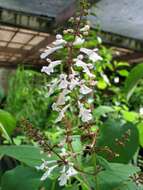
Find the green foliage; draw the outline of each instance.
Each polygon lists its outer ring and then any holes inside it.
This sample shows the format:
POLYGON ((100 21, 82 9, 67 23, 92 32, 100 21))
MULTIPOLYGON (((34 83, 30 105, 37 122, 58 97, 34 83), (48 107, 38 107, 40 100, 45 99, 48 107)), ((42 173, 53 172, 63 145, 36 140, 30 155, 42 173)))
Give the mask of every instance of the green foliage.
POLYGON ((102 106, 97 107, 93 112, 94 117, 99 119, 100 117, 105 115, 106 114, 111 113, 115 111, 112 107, 106 106, 100 105, 102 106))
MULTIPOLYGON (((97 179, 99 182, 99 189, 104 190, 109 190, 120 189, 123 185, 127 183, 128 185, 129 176, 134 174, 139 171, 139 168, 136 168, 129 165, 117 164, 118 163, 112 164, 114 163, 110 164, 110 169, 101 172, 97 175, 97 179)), ((136 186, 135 184, 132 185, 136 186)))
POLYGON ((140 144, 143 148, 143 122, 140 122, 137 127, 138 127, 139 132, 139 136, 140 144))
POLYGON ((143 64, 141 64, 143 63, 139 64, 133 68, 125 82, 125 84, 124 91, 126 95, 128 100, 129 100, 129 99, 132 95, 137 85, 143 76, 143 64))
POLYGON ((47 87, 46 89, 47 80, 44 75, 35 71, 29 70, 24 70, 23 68, 19 68, 16 72, 10 79, 10 84, 5 109, 9 111, 11 113, 16 117, 17 121, 19 121, 23 118, 29 119, 32 124, 38 127, 45 127, 47 121, 50 102, 50 100, 47 94, 47 87))
POLYGON ((0 122, 4 127, 6 131, 8 134, 9 135, 11 135, 13 132, 16 126, 16 121, 14 117, 8 112, 3 110, 0 110, 0 122))
POLYGON ((6 155, 16 159, 29 166, 33 166, 34 167, 40 164, 41 164, 42 157, 43 158, 48 158, 45 155, 40 152, 40 149, 33 146, 26 145, 16 146, 12 145, 10 146, 2 145, 4 146, 0 146, 0 157, 4 155, 6 155))
MULTIPOLYGON (((98 142, 98 146, 102 148, 107 147, 109 147, 112 152, 118 155, 117 156, 117 157, 111 160, 113 161, 111 162, 127 163, 131 160, 136 151, 137 151, 139 143, 138 140, 138 131, 136 127, 136 126, 131 123, 125 123, 120 120, 109 120, 103 124, 104 125, 100 127, 100 136, 98 142)), ((105 154, 104 150, 101 154, 103 156, 107 159, 110 160, 112 157, 108 151, 105 154)))
MULTIPOLYGON (((59 74, 71 74, 72 69, 79 73, 79 79, 74 76, 77 80, 84 79, 81 81, 91 88, 92 93, 87 95, 79 93, 79 84, 65 96, 61 93, 63 89, 70 90, 69 84, 62 89, 55 87, 53 94, 49 98, 48 91, 52 80, 52 76, 45 77, 45 75, 35 71, 19 68, 10 80, 10 86, 5 108, 16 117, 19 124, 22 118, 28 119, 34 126, 25 126, 26 134, 30 139, 33 146, 29 145, 25 140, 26 145, 20 145, 25 136, 16 136, 11 140, 21 146, 9 146, 0 145, 0 158, 7 156, 19 161, 19 166, 0 175, 0 179, 1 190, 58 190, 127 190, 140 190, 131 178, 141 170, 132 164, 129 164, 137 151, 139 147, 139 139, 142 146, 143 134, 141 116, 136 112, 137 108, 132 110, 129 104, 122 93, 122 86, 125 80, 125 87, 124 91, 129 99, 142 76, 143 64, 137 66, 129 73, 129 63, 112 61, 112 55, 110 49, 103 46, 95 31, 81 33, 81 36, 88 39, 88 42, 84 42, 83 46, 79 45, 74 46, 75 34, 77 32, 79 37, 81 32, 79 27, 83 27, 85 23, 80 26, 79 21, 79 17, 77 17, 75 30, 79 28, 79 32, 71 29, 69 33, 66 30, 64 38, 67 42, 64 48, 55 53, 54 60, 62 59, 62 63, 60 67, 54 69, 53 79, 59 79, 59 74), (79 54, 80 47, 90 48, 91 53, 84 55, 83 59, 79 60, 84 64, 89 63, 88 68, 95 77, 96 81, 81 70, 84 68, 72 68, 72 62, 79 54), (70 166, 74 170, 75 174, 70 176, 65 183, 64 187, 59 186, 59 179, 64 173, 67 178, 70 166), (96 52, 95 47, 99 47, 98 54, 103 58, 94 62, 92 66, 89 58, 91 54, 96 52), (54 173, 47 174, 47 179, 44 183, 40 179, 44 172, 49 172, 52 167, 54 167, 54 173), (93 110, 93 119, 85 121, 81 118, 82 113, 87 118, 93 110), (55 122, 60 113, 64 114, 61 122, 55 122), (70 105, 64 113, 62 109, 66 104, 70 105), (54 102, 57 102, 57 110, 52 108, 54 102), (35 169, 36 166, 40 166, 42 172, 35 169), (33 130, 35 126, 43 129, 41 130, 33 130), (47 153, 41 152, 42 147, 47 153), (92 87, 92 82, 97 84, 92 87), (79 108, 79 102, 81 107, 79 108)), ((10 116, 0 116, 0 127, 5 136, 9 139, 15 128, 15 120, 9 119, 10 116)), ((68 83, 73 82, 67 76, 68 83)), ((62 35, 57 37, 62 41, 62 35)))
POLYGON ((14 117, 8 112, 3 110, 0 110, 0 136, 2 136, 6 139, 11 143, 11 139, 10 136, 11 136, 13 132, 16 127, 16 121, 14 117))
POLYGON ((41 183, 39 179, 40 177, 40 173, 36 172, 34 171, 36 170, 27 167, 19 166, 18 167, 12 170, 8 171, 3 175, 1 185, 2 186, 2 190, 34 190, 39 190, 40 184, 41 183))
POLYGON ((1 85, 0 88, 0 103, 5 96, 4 90, 3 89, 1 85))

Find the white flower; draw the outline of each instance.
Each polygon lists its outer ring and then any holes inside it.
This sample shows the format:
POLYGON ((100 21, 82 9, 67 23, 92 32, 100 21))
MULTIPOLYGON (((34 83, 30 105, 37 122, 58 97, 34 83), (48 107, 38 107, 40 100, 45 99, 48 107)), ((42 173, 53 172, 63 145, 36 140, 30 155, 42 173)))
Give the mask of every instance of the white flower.
POLYGON ((70 105, 66 105, 63 109, 59 111, 59 115, 57 119, 56 118, 55 123, 59 122, 64 118, 65 114, 65 113, 67 110, 69 106, 70 105))
POLYGON ((91 93, 92 91, 92 89, 91 89, 85 85, 83 85, 85 84, 81 85, 80 89, 80 93, 85 95, 91 93))
POLYGON ((67 98, 66 100, 66 96, 70 91, 66 89, 64 89, 60 94, 56 103, 58 106, 65 105, 67 98))
POLYGON ((66 168, 64 165, 62 171, 61 170, 61 175, 58 179, 60 187, 61 186, 62 186, 66 185, 68 181, 70 178, 71 177, 72 177, 78 174, 78 172, 73 168, 74 167, 69 165, 69 168, 66 172, 66 168))
POLYGON ((69 75, 70 82, 69 83, 69 89, 72 90, 77 86, 80 84, 79 79, 77 76, 79 74, 77 73, 72 69, 74 68, 71 68, 72 72, 73 73, 69 75))
POLYGON ((89 64, 89 65, 84 62, 83 61, 79 59, 75 59, 74 61, 76 61, 75 66, 80 67, 82 67, 84 73, 86 73, 89 77, 93 77, 94 78, 95 77, 90 71, 88 67, 88 66, 91 67, 91 64, 89 64))
POLYGON ((57 107, 59 106, 55 103, 53 103, 52 106, 52 110, 59 112, 60 110, 61 109, 57 107))
POLYGON ((58 165, 54 165, 54 166, 48 168, 47 170, 43 175, 40 180, 43 181, 47 179, 51 174, 53 170, 57 167, 58 167, 58 165))
POLYGON ((119 79, 120 81, 119 77, 115 77, 114 80, 115 83, 119 83, 119 79))
POLYGON ((89 81, 91 86, 93 86, 97 85, 98 82, 94 80, 90 80, 92 81, 89 81))
POLYGON ((101 72, 100 74, 104 81, 109 85, 110 85, 110 82, 107 76, 106 74, 105 76, 105 74, 101 72))
POLYGON ((43 163, 39 166, 36 166, 37 171, 38 170, 42 170, 47 169, 49 164, 56 163, 58 162, 56 160, 52 160, 46 161, 43 159, 42 158, 43 163))
POLYGON ((84 27, 79 30, 82 32, 88 32, 90 29, 90 25, 85 25, 84 27))
POLYGON ((96 49, 96 48, 92 50, 90 49, 85 48, 81 48, 80 51, 81 52, 86 54, 87 56, 88 54, 89 60, 90 60, 94 62, 103 60, 101 56, 100 56, 95 52, 99 49, 96 49))
POLYGON ((64 171, 58 179, 60 187, 61 186, 62 186, 66 185, 69 178, 65 172, 64 171))
POLYGON ((85 41, 86 40, 81 37, 77 36, 76 37, 76 38, 74 42, 73 41, 73 45, 82 45, 85 41))
POLYGON ((97 40, 100 45, 102 42, 102 41, 101 37, 97 36, 97 40))
POLYGON ((66 44, 66 41, 64 40, 62 35, 58 34, 56 36, 56 42, 55 40, 52 44, 56 46, 60 46, 61 45, 66 44))
POLYGON ((51 83, 52 84, 48 85, 49 87, 48 96, 49 96, 54 93, 55 89, 57 86, 59 82, 58 79, 54 79, 51 83))
POLYGON ((86 109, 82 103, 78 102, 80 111, 79 113, 79 117, 81 117, 81 120, 84 122, 88 122, 93 119, 92 118, 91 110, 90 109, 86 109))
POLYGON ((45 59, 47 57, 51 54, 60 49, 64 47, 62 46, 52 47, 48 46, 46 47, 47 49, 40 55, 41 59, 45 59))
POLYGON ((62 156, 63 157, 68 155, 68 154, 65 148, 62 148, 61 151, 60 156, 62 156))
POLYGON ((139 114, 143 116, 143 108, 142 106, 139 110, 139 114))
POLYGON ((69 168, 66 173, 67 173, 67 176, 70 177, 77 175, 79 173, 72 167, 74 166, 69 166, 69 168))
POLYGON ((65 74, 61 74, 60 76, 60 80, 59 89, 66 89, 68 86, 69 82, 67 80, 67 75, 65 74))
POLYGON ((43 72, 47 74, 48 75, 49 75, 54 72, 54 68, 59 65, 61 64, 61 60, 56 60, 58 61, 49 62, 51 63, 47 66, 43 66, 41 70, 41 72, 43 72))

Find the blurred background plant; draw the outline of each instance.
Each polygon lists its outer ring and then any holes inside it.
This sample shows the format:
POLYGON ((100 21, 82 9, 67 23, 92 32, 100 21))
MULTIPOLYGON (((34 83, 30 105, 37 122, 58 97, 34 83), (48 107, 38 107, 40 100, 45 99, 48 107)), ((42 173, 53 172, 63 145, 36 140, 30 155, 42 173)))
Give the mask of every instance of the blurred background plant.
POLYGON ((48 121, 48 114, 50 102, 50 99, 47 94, 47 78, 39 72, 31 70, 24 70, 24 68, 23 67, 19 67, 14 74, 10 77, 9 82, 9 88, 4 109, 8 111, 15 116, 15 117, 18 123, 22 118, 24 118, 28 119, 35 127, 43 128, 47 126, 46 125, 48 121))

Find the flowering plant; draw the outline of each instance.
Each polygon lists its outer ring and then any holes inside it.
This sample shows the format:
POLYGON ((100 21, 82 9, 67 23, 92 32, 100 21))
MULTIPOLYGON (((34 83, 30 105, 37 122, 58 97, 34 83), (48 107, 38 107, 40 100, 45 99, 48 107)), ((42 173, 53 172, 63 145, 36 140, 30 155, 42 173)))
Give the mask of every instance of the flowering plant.
MULTIPOLYGON (((48 66, 44 66, 41 71, 48 75, 49 80, 48 89, 48 95, 53 97, 53 102, 51 106, 52 112, 55 112, 55 119, 52 125, 60 131, 60 136, 54 145, 49 144, 42 138, 36 139, 39 143, 49 155, 49 160, 43 160, 43 162, 40 166, 36 166, 37 170, 42 170, 44 172, 41 178, 41 182, 49 178, 54 179, 54 172, 57 174, 55 178, 59 182, 59 186, 66 186, 68 188, 76 184, 83 189, 104 189, 102 183, 97 181, 100 179, 100 174, 105 173, 102 171, 107 170, 108 162, 98 155, 98 152, 106 152, 111 159, 116 159, 120 155, 107 146, 100 147, 100 134, 100 130, 97 126, 93 115, 94 111, 94 99, 97 86, 100 85, 97 79, 99 75, 107 86, 111 86, 111 83, 104 71, 105 66, 100 67, 103 63, 103 58, 100 54, 100 50, 92 44, 90 49, 87 44, 88 38, 91 34, 89 22, 83 19, 87 14, 89 4, 82 0, 81 5, 81 11, 74 17, 70 18, 69 22, 73 25, 73 28, 69 28, 63 31, 63 35, 59 34, 56 35, 56 40, 51 45, 46 47, 45 51, 41 55, 41 59, 45 59, 48 63, 48 66), (88 167, 86 162, 90 162, 88 167), (62 57, 59 55, 65 53, 62 57), (91 180, 94 182, 91 186, 91 180), (52 56, 54 60, 50 60, 52 56), (54 52, 56 56, 53 56, 54 52)), ((123 146, 127 143, 132 135, 130 127, 127 127, 120 139, 115 139, 116 143, 123 146)), ((101 40, 98 36, 96 40, 98 46, 101 44, 101 40)), ((115 77, 114 82, 115 84, 119 83, 119 77, 115 77)), ((133 172, 129 172, 128 177, 137 172, 136 168, 133 172)))
POLYGON ((46 47, 46 49, 41 54, 41 59, 46 60, 48 64, 42 68, 41 72, 47 75, 48 79, 48 95, 51 99, 51 114, 52 120, 50 126, 54 132, 54 135, 47 131, 42 133, 39 129, 35 128, 27 121, 22 121, 27 136, 34 141, 35 146, 40 145, 40 151, 28 146, 13 147, 8 151, 8 155, 11 155, 30 167, 20 166, 15 169, 13 173, 9 172, 2 182, 5 188, 7 184, 5 180, 7 176, 10 178, 21 173, 26 173, 22 179, 30 181, 31 186, 21 185, 18 190, 28 189, 39 190, 107 190, 140 189, 140 169, 129 164, 138 147, 138 133, 135 125, 126 121, 122 117, 121 110, 125 107, 124 102, 119 102, 121 98, 116 87, 120 81, 119 77, 115 75, 112 79, 105 73, 108 68, 110 73, 115 71, 114 69, 118 63, 110 64, 111 56, 105 56, 105 48, 101 45, 102 40, 90 29, 90 23, 84 19, 88 13, 89 4, 84 0, 80 4, 80 10, 74 17, 70 18, 69 23, 70 28, 63 31, 63 34, 57 34, 54 42, 46 47), (100 105, 102 97, 106 98, 109 94, 104 95, 103 91, 107 88, 112 89, 113 83, 115 87, 112 91, 116 91, 116 99, 108 105, 100 105), (14 152, 22 153, 21 157, 14 152), (34 170, 30 168, 34 166, 34 170))

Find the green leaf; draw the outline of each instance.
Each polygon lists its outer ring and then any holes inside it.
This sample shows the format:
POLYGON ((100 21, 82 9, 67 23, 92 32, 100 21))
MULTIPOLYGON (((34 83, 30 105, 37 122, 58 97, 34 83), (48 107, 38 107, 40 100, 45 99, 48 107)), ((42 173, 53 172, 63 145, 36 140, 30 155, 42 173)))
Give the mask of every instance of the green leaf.
POLYGON ((5 173, 2 178, 2 184, 1 182, 2 190, 39 190, 41 181, 40 180, 41 174, 37 172, 35 170, 27 167, 19 166, 18 167, 5 173))
POLYGON ((115 158, 114 158, 110 161, 122 163, 127 163, 130 161, 137 150, 139 145, 139 137, 137 127, 131 123, 123 123, 122 121, 118 120, 109 120, 103 124, 104 125, 100 127, 100 134, 97 144, 101 150, 99 155, 103 156, 105 159, 110 160, 112 157, 111 153, 107 151, 107 153, 104 148, 106 147, 111 150, 114 154, 118 154, 119 156, 115 158))
POLYGON ((105 81, 104 80, 100 80, 99 82, 98 80, 97 87, 102 90, 106 89, 107 85, 105 81))
POLYGON ((130 181, 127 181, 125 182, 116 189, 119 190, 141 190, 140 187, 137 186, 134 182, 130 181))
POLYGON ((97 176, 97 180, 99 185, 99 189, 104 190, 114 190, 119 188, 124 183, 129 180, 129 176, 130 176, 140 171, 140 169, 136 167, 129 165, 114 163, 110 163, 110 169, 103 171, 100 172, 97 176))
POLYGON ((0 124, 0 131, 2 132, 2 136, 6 139, 11 143, 12 143, 11 138, 9 136, 7 132, 1 122, 0 124))
POLYGON ((137 122, 139 117, 139 116, 136 112, 122 111, 123 116, 126 121, 133 122, 137 122))
POLYGON ((140 64, 138 65, 132 69, 132 70, 126 80, 125 83, 124 91, 126 95, 128 101, 129 99, 132 95, 136 87, 140 80, 143 76, 143 64, 140 64))
POLYGON ((102 105, 104 106, 100 105, 102 106, 97 107, 93 112, 94 117, 97 118, 95 117, 100 117, 104 115, 105 114, 109 113, 114 112, 114 109, 112 107, 106 106, 102 105))
POLYGON ((40 165, 42 161, 40 161, 44 158, 46 159, 47 157, 43 154, 40 153, 40 149, 33 146, 24 145, 20 146, 16 146, 12 145, 13 146, 0 146, 0 155, 6 155, 16 159, 26 164, 27 165, 35 167, 35 166, 40 165))
POLYGON ((140 144, 143 148, 143 122, 141 123, 139 123, 137 127, 139 131, 139 138, 140 144))
POLYGON ((11 135, 16 127, 16 121, 14 117, 8 112, 0 109, 0 122, 4 128, 8 135, 11 135))
POLYGON ((122 70, 118 71, 119 75, 125 77, 127 77, 129 74, 130 73, 126 70, 122 70))

